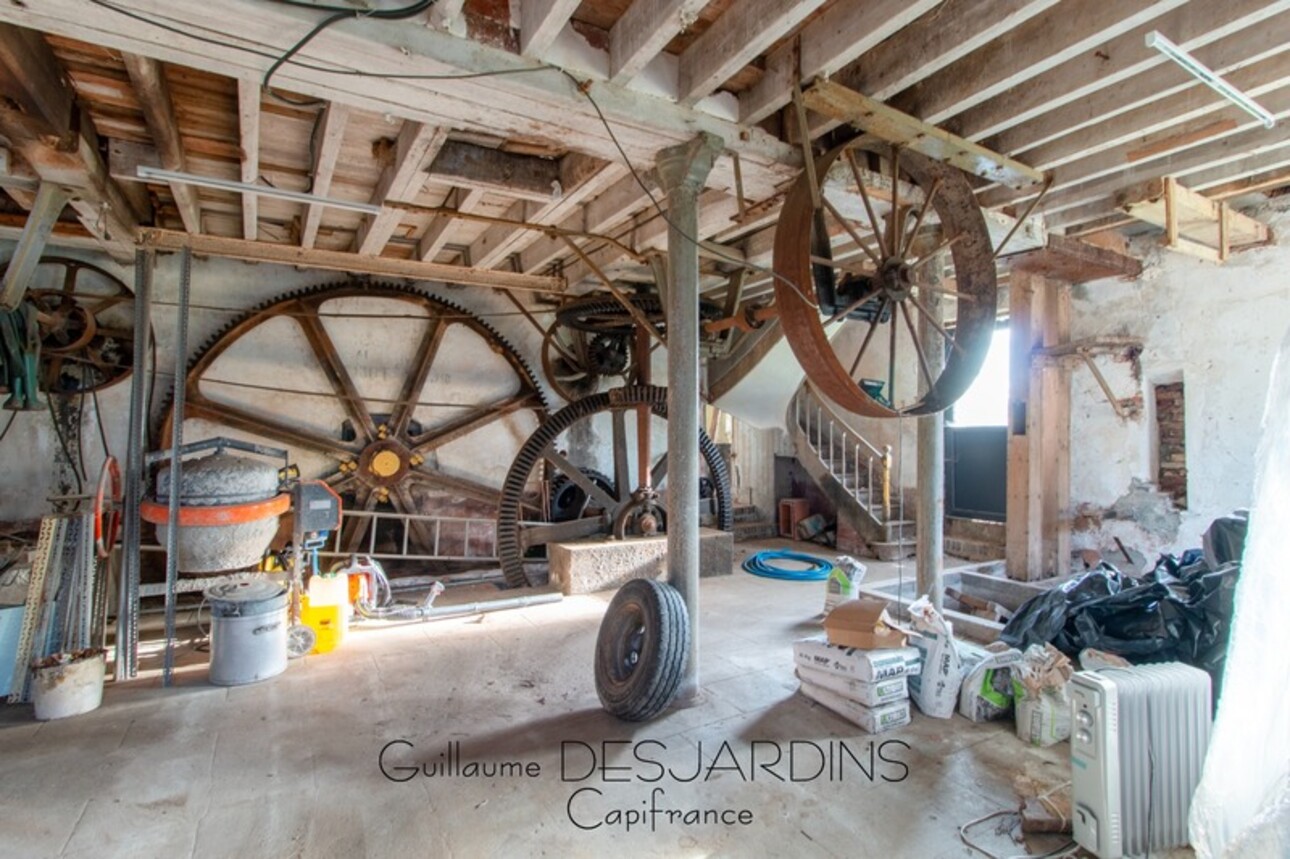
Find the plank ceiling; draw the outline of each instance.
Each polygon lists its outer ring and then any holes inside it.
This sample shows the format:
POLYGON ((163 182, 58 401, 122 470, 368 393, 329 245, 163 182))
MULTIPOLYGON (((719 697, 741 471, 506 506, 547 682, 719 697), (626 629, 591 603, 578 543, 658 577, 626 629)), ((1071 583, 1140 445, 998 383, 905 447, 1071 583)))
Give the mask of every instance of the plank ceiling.
MULTIPOLYGON (((148 226, 281 246, 530 274, 564 274, 575 286, 591 273, 559 236, 515 227, 513 221, 611 237, 640 252, 663 247, 666 227, 632 169, 648 183, 655 153, 705 130, 723 137, 726 147, 702 199, 701 232, 754 264, 767 265, 778 202, 801 162, 789 106, 793 85, 822 75, 1051 174, 1053 187, 1037 208, 1051 230, 1083 235, 1128 223, 1118 207, 1126 190, 1167 174, 1212 197, 1226 199, 1290 184, 1290 0, 793 0, 442 0, 409 20, 347 19, 320 32, 263 88, 264 71, 323 18, 321 11, 269 0, 44 0, 0 6, 0 132, 7 140, 0 229, 17 234, 41 179, 74 186, 80 194, 55 240, 103 245, 125 256, 136 228, 148 226), (140 163, 384 206, 379 216, 222 191, 137 181, 140 163), (1143 43, 1157 29, 1259 101, 1282 121, 1267 129, 1143 43), (390 78, 389 74, 448 76, 437 80, 390 78), (736 158, 745 199, 737 197, 736 158)), ((1015 215, 1035 194, 981 183, 981 205, 1015 215)), ((626 273, 631 261, 621 246, 586 237, 579 242, 601 268, 626 273)), ((829 134, 832 124, 812 116, 812 135, 829 134)))

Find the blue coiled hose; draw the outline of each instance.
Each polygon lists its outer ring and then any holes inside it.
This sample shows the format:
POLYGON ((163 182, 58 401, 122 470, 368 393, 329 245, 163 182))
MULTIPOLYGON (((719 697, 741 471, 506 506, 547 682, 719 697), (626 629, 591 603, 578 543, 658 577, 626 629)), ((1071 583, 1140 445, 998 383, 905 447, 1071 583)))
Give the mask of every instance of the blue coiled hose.
POLYGON ((792 581, 822 581, 829 576, 833 568, 832 563, 814 556, 790 551, 781 551, 767 550, 758 552, 748 557, 742 564, 744 570, 759 577, 792 581), (786 568, 775 566, 770 562, 783 560, 798 562, 812 565, 809 569, 786 568))

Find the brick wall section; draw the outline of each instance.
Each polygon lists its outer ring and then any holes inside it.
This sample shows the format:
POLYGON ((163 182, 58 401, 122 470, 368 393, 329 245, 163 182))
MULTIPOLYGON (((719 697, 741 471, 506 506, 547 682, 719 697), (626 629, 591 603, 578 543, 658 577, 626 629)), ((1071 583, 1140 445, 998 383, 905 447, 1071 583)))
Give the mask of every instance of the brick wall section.
POLYGON ((1158 468, 1157 479, 1159 490, 1171 496, 1179 509, 1187 508, 1187 471, 1185 453, 1185 403, 1183 382, 1155 386, 1155 401, 1158 436, 1158 468))

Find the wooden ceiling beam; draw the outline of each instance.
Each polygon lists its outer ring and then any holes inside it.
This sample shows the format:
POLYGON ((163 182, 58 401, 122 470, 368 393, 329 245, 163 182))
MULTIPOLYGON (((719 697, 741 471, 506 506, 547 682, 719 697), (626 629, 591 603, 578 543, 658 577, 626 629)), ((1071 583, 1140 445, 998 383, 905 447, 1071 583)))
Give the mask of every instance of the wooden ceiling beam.
MULTIPOLYGON (((1156 66, 1173 65, 1164 55, 1145 45, 1145 34, 1157 29, 1186 50, 1191 51, 1229 35, 1259 24, 1280 13, 1290 10, 1290 0, 1227 0, 1221 3, 1191 3, 1163 14, 1109 40, 1095 50, 1082 52, 1059 65, 975 107, 957 114, 948 125, 949 129, 975 142, 1038 116, 1057 109, 1097 91, 1120 84, 1156 66)), ((1187 75, 1182 69, 1174 69, 1180 80, 1187 75)))
POLYGON ((483 270, 466 267, 318 249, 303 249, 298 246, 207 235, 192 235, 176 231, 145 228, 139 234, 139 246, 165 251, 177 251, 189 246, 195 254, 243 260, 409 279, 517 290, 556 293, 565 292, 565 282, 562 278, 483 270))
POLYGON ((707 4, 709 0, 635 0, 612 27, 609 34, 609 77, 614 83, 625 84, 633 78, 652 60, 659 55, 670 41, 690 24, 707 4))
POLYGON ((1181 5, 1187 0, 1123 0, 1113 3, 1079 0, 1073 3, 1062 3, 1028 20, 960 60, 949 65, 888 101, 896 109, 937 125, 995 96, 1021 84, 1083 53, 1090 52, 1109 39, 1143 24, 1181 5))
MULTIPOLYGON (((135 93, 143 110, 146 125, 155 145, 162 168, 170 171, 187 172, 186 160, 175 114, 174 105, 162 64, 153 59, 132 54, 123 54, 122 58, 135 93)), ((193 234, 202 232, 201 209, 196 188, 183 182, 171 182, 169 186, 185 229, 193 234)))
MULTIPOLYGON (((803 28, 797 39, 778 47, 767 55, 765 72, 757 83, 740 97, 740 121, 747 123, 759 122, 791 101, 794 81, 808 81, 816 76, 832 74, 881 44, 887 38, 899 39, 903 29, 924 14, 938 6, 938 0, 839 0, 803 28)), ((857 88, 862 92, 873 94, 866 88, 857 88)), ((1010 4, 1018 0, 1002 0, 1010 4)))
MULTIPOLYGON (((278 86, 303 94, 456 129, 506 136, 531 136, 537 128, 544 136, 573 142, 580 152, 607 160, 620 160, 616 145, 585 94, 558 68, 545 66, 500 48, 400 22, 360 18, 321 32, 297 54, 300 60, 343 71, 364 71, 366 75, 337 75, 288 63, 274 76, 278 86), (448 80, 388 79, 371 73, 384 72, 447 75, 490 73, 489 77, 448 80), (498 77, 496 72, 526 72, 498 77)), ((688 141, 704 130, 723 138, 727 151, 740 154, 744 189, 751 199, 763 199, 795 176, 801 153, 768 132, 630 88, 593 80, 587 86, 632 162, 640 169, 649 169, 661 148, 688 141)), ((232 77, 263 74, 266 60, 244 51, 159 30, 110 9, 78 0, 44 0, 38 3, 0 5, 0 19, 119 50, 124 50, 232 77)), ((173 0, 161 6, 149 3, 138 13, 207 37, 280 54, 319 20, 317 14, 294 6, 250 0, 225 0, 217 5, 196 0, 173 0)), ((733 162, 727 154, 720 158, 709 178, 709 187, 734 190, 733 162)), ((142 0, 121 0, 125 8, 136 9, 142 0)))
POLYGON ((481 190, 519 199, 548 202, 562 193, 561 160, 513 153, 489 147, 453 140, 445 143, 429 167, 429 175, 437 181, 481 190))
POLYGON ((405 214, 401 209, 385 206, 387 202, 395 201, 412 203, 424 186, 427 178, 427 169, 447 140, 447 130, 414 121, 404 123, 396 140, 392 162, 385 167, 370 200, 374 204, 384 206, 381 214, 366 217, 355 238, 355 250, 362 256, 379 256, 405 214))
POLYGON ((519 5, 520 31, 520 49, 523 56, 535 59, 540 59, 557 37, 579 5, 580 0, 521 0, 519 5))
MULTIPOLYGON (((418 242, 416 257, 424 261, 432 262, 435 256, 445 245, 449 231, 455 220, 447 214, 434 217, 418 242)), ((467 214, 477 210, 485 195, 483 190, 475 188, 455 188, 451 193, 454 208, 460 213, 467 214)))
MULTIPOLYGON (((558 225, 564 230, 603 234, 610 232, 628 220, 631 216, 649 203, 649 198, 635 176, 629 175, 617 180, 608 188, 584 205, 579 212, 572 214, 558 225)), ((521 253, 521 270, 531 273, 542 269, 558 258, 569 254, 565 241, 558 237, 541 237, 521 253)), ((643 180, 653 188, 653 177, 641 176, 643 180)))
MULTIPOLYGON (((241 182, 249 184, 259 184, 259 147, 261 100, 261 86, 258 78, 242 76, 237 79, 239 131, 239 142, 241 153, 241 182)), ((258 196, 252 193, 242 193, 242 217, 244 238, 251 241, 258 239, 258 196)))
MULTIPOLYGON (((323 197, 328 196, 341 149, 350 111, 347 105, 329 101, 324 108, 312 172, 311 193, 323 197)), ((302 248, 312 248, 315 244, 324 209, 322 205, 312 204, 306 208, 302 226, 300 243, 302 248)))
POLYGON ((692 104, 715 91, 731 77, 782 37, 786 35, 822 4, 824 0, 747 0, 731 7, 681 53, 678 68, 678 102, 692 104))
POLYGON ((83 226, 98 238, 105 250, 117 258, 127 258, 142 214, 137 212, 109 174, 101 158, 92 123, 76 103, 73 90, 55 56, 40 34, 0 23, 0 133, 9 139, 13 150, 23 158, 40 181, 66 187, 75 193, 70 205, 75 210, 83 226))
MULTIPOLYGON (((583 203, 603 191, 626 172, 626 168, 574 154, 564 157, 561 164, 562 183, 567 190, 560 198, 541 204, 532 204, 521 212, 524 222, 541 225, 555 225, 570 215, 576 213, 583 203)), ((470 259, 475 266, 494 267, 502 264, 510 257, 542 238, 542 233, 534 230, 520 229, 499 225, 485 231, 472 246, 470 259)))

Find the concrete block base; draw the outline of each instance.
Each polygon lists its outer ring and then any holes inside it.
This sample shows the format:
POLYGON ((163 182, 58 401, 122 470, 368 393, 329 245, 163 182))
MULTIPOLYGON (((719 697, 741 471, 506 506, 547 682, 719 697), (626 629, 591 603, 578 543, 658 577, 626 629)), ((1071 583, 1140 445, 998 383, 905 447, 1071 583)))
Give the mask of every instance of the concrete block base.
MULTIPOLYGON (((666 536, 659 537, 561 543, 547 545, 551 584, 567 595, 614 589, 633 579, 665 577, 667 572, 666 557, 666 536)), ((700 528, 700 577, 732 574, 733 570, 733 536, 730 532, 700 528)))

